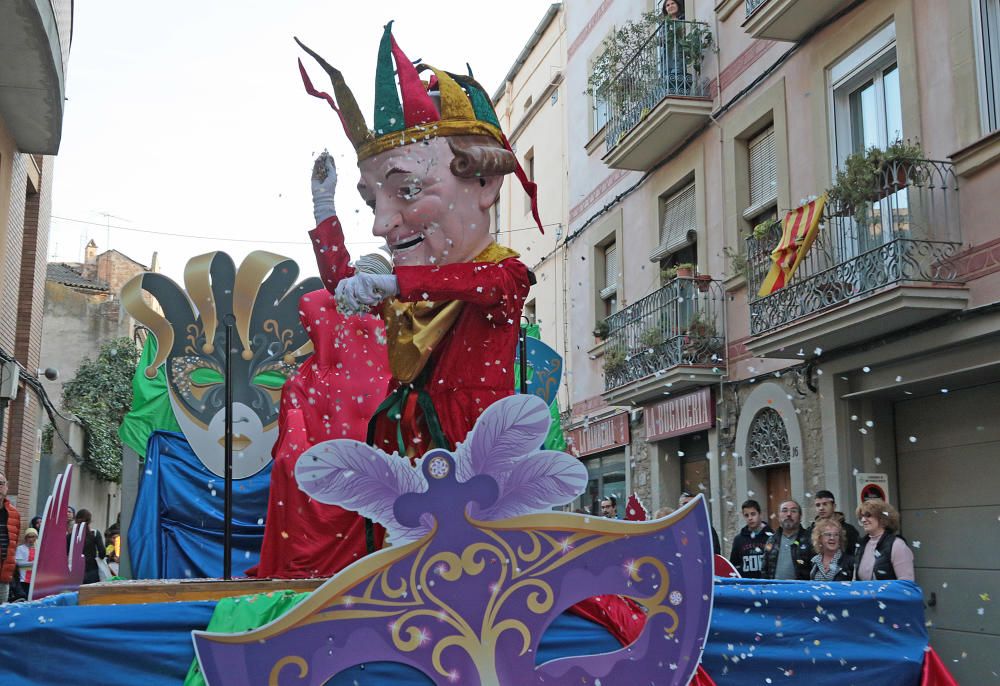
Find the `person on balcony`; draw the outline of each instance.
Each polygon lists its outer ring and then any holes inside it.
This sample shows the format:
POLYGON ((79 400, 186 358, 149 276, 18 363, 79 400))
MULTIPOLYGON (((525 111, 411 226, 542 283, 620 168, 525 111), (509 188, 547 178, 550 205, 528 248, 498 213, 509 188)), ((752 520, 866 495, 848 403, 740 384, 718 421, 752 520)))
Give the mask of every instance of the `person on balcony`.
POLYGON ((664 18, 662 34, 659 41, 661 72, 666 82, 668 95, 685 95, 690 94, 693 79, 687 72, 685 56, 681 46, 684 35, 684 0, 664 0, 661 7, 661 12, 664 18))

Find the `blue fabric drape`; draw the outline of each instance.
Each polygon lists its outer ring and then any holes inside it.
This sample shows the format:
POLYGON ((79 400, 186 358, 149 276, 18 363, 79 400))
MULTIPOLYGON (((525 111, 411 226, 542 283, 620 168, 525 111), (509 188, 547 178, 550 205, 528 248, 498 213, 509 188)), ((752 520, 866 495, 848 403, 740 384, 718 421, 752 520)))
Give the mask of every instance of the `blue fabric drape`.
MULTIPOLYGON (((719 686, 772 683, 861 684, 868 686, 917 686, 927 640, 920 589, 910 582, 809 583, 744 580, 716 580, 712 624, 702 664, 719 686)), ((0 606, 0 682, 6 686, 46 686, 86 682, 119 685, 180 686, 194 655, 189 631, 206 628, 215 605, 212 601, 113 606, 73 606, 76 594, 64 594, 47 601, 0 606)), ((539 662, 571 655, 591 654, 617 648, 617 642, 602 628, 576 616, 563 615, 547 630, 540 647, 539 662)), ((427 684, 397 664, 379 664, 337 675, 328 685, 427 684)))
MULTIPOLYGON (((138 579, 222 577, 223 572, 224 480, 206 469, 196 456, 183 436, 175 432, 156 431, 150 437, 133 519, 128 532, 129 553, 134 577, 138 579)), ((250 478, 233 481, 233 535, 232 568, 236 576, 257 563, 263 537, 271 470, 271 464, 250 478)))
MULTIPOLYGON (((5 686, 50 686, 81 683, 105 684, 109 686, 181 686, 195 653, 189 632, 207 627, 216 601, 161 603, 126 606, 67 606, 76 601, 76 593, 57 596, 64 605, 58 606, 46 602, 5 605, 0 610, 0 682, 5 686)), ((620 645, 607 631, 584 618, 563 614, 549 627, 539 647, 539 662, 566 656, 604 652, 617 649, 620 645)), ((401 664, 379 663, 344 671, 327 682, 327 686, 427 686, 433 684, 427 677, 401 664)))
POLYGON ((215 601, 112 606, 55 605, 42 601, 37 603, 0 606, 0 683, 6 686, 63 686, 69 684, 102 684, 121 686, 181 686, 193 656, 191 629, 206 627, 215 605, 215 601))
POLYGON ((928 637, 924 624, 922 592, 911 581, 817 583, 742 579, 716 579, 715 600, 707 645, 703 657, 703 666, 719 686, 765 683, 767 677, 774 683, 831 684, 863 684, 867 686, 917 686, 928 637))

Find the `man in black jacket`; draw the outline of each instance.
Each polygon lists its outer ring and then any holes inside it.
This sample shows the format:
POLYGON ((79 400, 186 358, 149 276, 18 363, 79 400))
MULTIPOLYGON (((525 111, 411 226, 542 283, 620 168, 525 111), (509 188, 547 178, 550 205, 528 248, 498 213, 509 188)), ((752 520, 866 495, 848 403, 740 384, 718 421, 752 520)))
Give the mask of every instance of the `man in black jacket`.
POLYGON ((734 539, 730 556, 730 561, 744 578, 762 578, 764 567, 764 545, 772 531, 762 520, 760 506, 757 501, 750 499, 742 504, 741 508, 746 524, 734 539))
POLYGON ((817 520, 832 519, 840 523, 846 534, 847 544, 844 552, 854 554, 859 538, 859 532, 853 525, 847 522, 844 514, 838 511, 834 495, 831 491, 823 489, 816 492, 814 501, 816 512, 815 519, 808 529, 810 540, 817 520))
POLYGON ((784 579, 809 580, 813 551, 808 531, 801 526, 801 507, 795 500, 782 502, 779 512, 779 521, 781 529, 770 536, 765 545, 765 568, 764 579, 784 579))

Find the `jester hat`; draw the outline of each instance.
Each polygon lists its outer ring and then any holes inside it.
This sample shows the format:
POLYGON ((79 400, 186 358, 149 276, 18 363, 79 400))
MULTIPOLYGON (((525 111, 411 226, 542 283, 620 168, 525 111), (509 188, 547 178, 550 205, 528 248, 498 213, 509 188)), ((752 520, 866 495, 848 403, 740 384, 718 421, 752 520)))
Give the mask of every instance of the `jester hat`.
POLYGON ((510 152, 515 164, 514 172, 531 200, 532 214, 540 230, 544 233, 537 208, 537 187, 526 175, 501 128, 490 99, 483 87, 470 75, 459 75, 439 69, 421 62, 414 65, 401 50, 391 33, 392 21, 385 25, 379 49, 376 69, 374 127, 369 129, 353 94, 347 85, 341 72, 296 38, 296 42, 321 65, 331 78, 334 92, 333 96, 315 89, 301 61, 297 62, 306 91, 315 97, 325 99, 337 113, 348 137, 357 152, 359 162, 390 149, 442 136, 486 136, 493 139, 510 152), (423 82, 419 74, 425 70, 433 73, 428 83, 423 82), (428 90, 439 92, 440 107, 436 104, 428 90))

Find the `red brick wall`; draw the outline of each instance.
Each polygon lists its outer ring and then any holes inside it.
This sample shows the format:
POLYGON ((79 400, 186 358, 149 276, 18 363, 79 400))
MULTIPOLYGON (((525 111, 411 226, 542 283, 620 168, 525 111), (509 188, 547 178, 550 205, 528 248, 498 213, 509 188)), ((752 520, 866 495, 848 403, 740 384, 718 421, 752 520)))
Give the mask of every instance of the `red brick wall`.
MULTIPOLYGON (((27 180, 26 159, 20 153, 6 158, 0 157, 0 164, 8 166, 10 183, 10 206, 5 234, 0 234, 0 238, 5 239, 4 249, 0 252, 3 261, 0 265, 0 349, 10 355, 14 354, 17 319, 17 310, 20 275, 20 261, 22 245, 24 206, 27 180)), ((12 435, 10 425, 11 415, 16 403, 21 403, 20 399, 8 407, 2 435, 0 439, 0 464, 7 475, 6 463, 8 458, 8 437, 12 435)), ((0 179, 7 175, 0 172, 0 179)), ((13 493, 13 487, 8 492, 13 493)))
MULTIPOLYGON (((16 306, 13 353, 17 360, 29 370, 38 369, 41 337, 49 221, 51 210, 51 174, 52 158, 42 158, 41 189, 32 188, 25 178, 22 184, 20 198, 21 236, 17 277, 16 299, 5 307, 16 306)), ((8 418, 5 472, 9 482, 9 494, 15 496, 22 516, 31 517, 34 499, 32 491, 33 472, 39 448, 38 433, 41 423, 41 405, 34 393, 22 387, 15 402, 11 404, 8 418)), ((19 155, 21 173, 25 170, 26 157, 19 155)))

